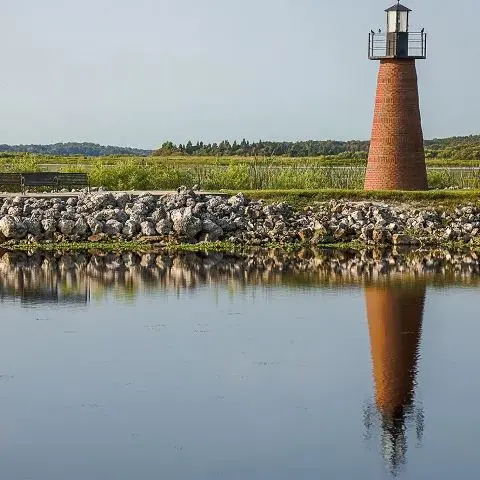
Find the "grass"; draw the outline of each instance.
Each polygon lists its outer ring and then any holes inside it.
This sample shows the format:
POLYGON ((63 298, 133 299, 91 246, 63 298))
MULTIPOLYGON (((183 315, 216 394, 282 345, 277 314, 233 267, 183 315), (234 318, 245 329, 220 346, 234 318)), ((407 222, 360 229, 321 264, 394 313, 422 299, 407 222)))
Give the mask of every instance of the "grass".
MULTIPOLYGON (((19 242, 11 242, 1 245, 2 250, 31 252, 34 251, 69 253, 76 252, 106 252, 111 253, 130 252, 141 253, 164 252, 172 253, 179 252, 201 252, 244 253, 260 249, 272 249, 281 248, 287 252, 291 252, 299 250, 305 247, 305 244, 299 243, 287 245, 283 245, 273 242, 260 247, 237 244, 225 241, 217 242, 186 243, 156 244, 152 244, 139 241, 135 241, 85 242, 66 242, 32 243, 21 241, 19 242)), ((336 245, 325 245, 325 247, 333 247, 340 248, 347 244, 338 244, 336 245)))
MULTIPOLYGON (((303 159, 279 157, 275 158, 193 157, 114 157, 88 158, 88 163, 77 164, 72 162, 84 162, 83 157, 41 157, 33 155, 15 155, 10 157, 0 157, 0 171, 8 172, 37 171, 43 169, 42 163, 46 159, 58 162, 68 162, 52 168, 65 172, 84 172, 88 174, 92 186, 103 186, 111 190, 171 190, 183 185, 190 186, 199 185, 203 190, 210 191, 226 190, 230 191, 260 191, 259 195, 278 197, 280 192, 291 190, 290 197, 322 199, 343 197, 356 198, 376 198, 385 199, 396 198, 412 200, 412 192, 377 192, 373 194, 362 192, 364 176, 364 169, 359 161, 341 160, 345 166, 346 161, 350 166, 340 167, 331 163, 339 160, 325 157, 303 159)), ((451 198, 452 192, 445 192, 444 188, 453 187, 470 190, 468 192, 454 193, 455 198, 472 198, 477 196, 480 189, 480 170, 435 170, 429 169, 428 174, 429 186, 435 191, 426 193, 428 199, 451 198)), ((434 159, 437 164, 447 162, 434 159)))
MULTIPOLYGON (((293 166, 297 165, 316 166, 343 166, 348 167, 357 166, 366 166, 366 159, 356 158, 344 158, 340 155, 329 155, 310 157, 264 156, 187 156, 175 155, 166 157, 156 156, 143 157, 139 156, 112 156, 92 157, 80 155, 62 156, 31 154, 16 154, 0 154, 0 163, 8 164, 18 162, 25 162, 32 161, 39 165, 93 165, 99 161, 106 165, 115 165, 124 161, 130 161, 141 166, 154 164, 158 165, 183 166, 227 166, 232 163, 239 164, 251 164, 267 166, 293 166)), ((436 158, 426 158, 427 167, 480 167, 480 159, 442 158, 436 158)))
MULTIPOLYGON (((408 202, 429 203, 434 202, 451 203, 456 204, 460 202, 476 202, 480 201, 480 190, 440 190, 418 191, 366 191, 358 189, 354 190, 346 189, 336 189, 300 190, 291 189, 287 190, 247 190, 242 192, 248 197, 255 199, 264 199, 267 201, 285 201, 291 204, 299 206, 335 199, 340 201, 340 199, 353 201, 374 200, 380 200, 400 202, 408 202)), ((235 190, 225 191, 226 194, 233 195, 237 193, 235 190)))
MULTIPOLYGON (((323 243, 314 245, 300 242, 289 244, 281 244, 273 242, 260 246, 253 246, 237 244, 225 241, 215 242, 205 242, 190 244, 186 243, 174 244, 151 244, 137 241, 81 242, 40 243, 36 244, 21 241, 19 242, 11 242, 1 245, 2 251, 34 252, 38 251, 43 252, 70 253, 80 252, 99 253, 176 253, 188 252, 197 253, 220 253, 243 254, 272 251, 278 249, 286 253, 296 253, 306 248, 315 248, 323 250, 352 251, 360 251, 376 249, 392 249, 392 244, 367 245, 358 241, 335 243, 323 243)), ((436 243, 413 248, 410 252, 421 251, 433 252, 441 248, 452 252, 480 252, 480 243, 467 244, 461 241, 455 241, 441 242, 437 241, 436 243)))
POLYGON ((330 167, 296 165, 287 167, 265 166, 243 163, 232 163, 226 166, 215 165, 183 166, 148 164, 140 166, 132 160, 126 159, 113 166, 105 165, 102 161, 98 161, 92 165, 79 167, 71 165, 60 168, 64 172, 87 172, 92 186, 103 186, 113 190, 165 190, 174 189, 182 185, 191 186, 198 185, 205 190, 234 189, 283 189, 287 188, 310 189, 316 189, 324 187, 351 188, 360 187, 363 183, 364 169, 345 168, 340 170, 330 167))
MULTIPOLYGON (((299 190, 344 189, 358 190, 363 188, 365 169, 357 166, 341 167, 316 163, 292 163, 283 165, 267 164, 260 162, 247 162, 231 161, 228 165, 203 163, 195 165, 171 164, 164 164, 153 162, 146 162, 142 165, 132 158, 119 161, 114 165, 107 165, 103 160, 99 160, 88 166, 66 165, 59 170, 67 172, 87 172, 93 186, 103 186, 113 190, 147 190, 151 189, 162 190, 174 189, 182 185, 190 186, 198 185, 205 190, 282 190, 293 189, 299 190)), ((428 172, 428 181, 431 189, 444 189, 450 187, 465 189, 480 189, 480 170, 430 170, 428 172)))

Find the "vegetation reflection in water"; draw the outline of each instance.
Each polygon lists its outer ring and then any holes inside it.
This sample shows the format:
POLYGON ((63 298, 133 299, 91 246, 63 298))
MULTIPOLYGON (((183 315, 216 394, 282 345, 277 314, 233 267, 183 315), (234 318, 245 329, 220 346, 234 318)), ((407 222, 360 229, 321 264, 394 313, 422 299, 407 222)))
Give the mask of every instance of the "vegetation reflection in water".
POLYGON ((423 257, 410 255, 389 270, 385 268, 384 258, 362 252, 304 252, 298 257, 279 252, 271 252, 265 256, 187 253, 173 254, 91 254, 57 255, 50 253, 27 254, 6 252, 0 259, 0 293, 2 301, 20 299, 23 305, 50 303, 88 304, 90 296, 113 289, 121 293, 189 289, 207 285, 226 284, 233 292, 270 285, 286 285, 292 287, 341 288, 345 286, 363 288, 364 292, 370 342, 374 391, 374 400, 364 408, 365 437, 371 441, 378 441, 387 467, 394 477, 406 463, 408 430, 411 426, 415 432, 418 446, 422 442, 424 423, 423 408, 414 400, 422 324, 427 285, 450 283, 470 285, 477 285, 480 278, 472 268, 448 268, 448 262, 427 263, 423 257), (359 264, 361 256, 371 259, 370 267, 358 271, 351 266, 359 264))

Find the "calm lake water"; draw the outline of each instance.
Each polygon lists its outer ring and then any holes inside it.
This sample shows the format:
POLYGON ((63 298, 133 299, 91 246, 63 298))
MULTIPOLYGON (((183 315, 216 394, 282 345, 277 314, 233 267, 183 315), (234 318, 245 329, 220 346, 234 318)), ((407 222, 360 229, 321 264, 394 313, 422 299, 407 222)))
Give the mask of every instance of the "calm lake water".
POLYGON ((222 256, 177 258, 173 257, 72 258, 40 258, 8 258, 0 263, 0 294, 2 305, 0 347, 0 477, 8 480, 185 479, 427 479, 476 478, 480 465, 477 444, 480 421, 479 342, 478 285, 474 282, 455 283, 410 276, 347 281, 341 276, 329 280, 281 267, 261 271, 230 260, 218 268, 222 256))

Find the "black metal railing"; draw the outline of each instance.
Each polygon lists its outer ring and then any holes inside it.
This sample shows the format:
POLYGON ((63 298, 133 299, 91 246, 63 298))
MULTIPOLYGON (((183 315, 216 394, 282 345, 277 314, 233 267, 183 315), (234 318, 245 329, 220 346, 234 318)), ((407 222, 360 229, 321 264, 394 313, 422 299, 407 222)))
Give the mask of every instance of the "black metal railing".
MULTIPOLYGON (((388 47, 387 42, 387 34, 382 32, 378 33, 370 31, 369 36, 368 55, 370 59, 394 58, 398 55, 393 54, 388 47)), ((420 32, 408 32, 408 55, 401 57, 405 58, 425 59, 427 55, 427 34, 422 31, 420 32)))

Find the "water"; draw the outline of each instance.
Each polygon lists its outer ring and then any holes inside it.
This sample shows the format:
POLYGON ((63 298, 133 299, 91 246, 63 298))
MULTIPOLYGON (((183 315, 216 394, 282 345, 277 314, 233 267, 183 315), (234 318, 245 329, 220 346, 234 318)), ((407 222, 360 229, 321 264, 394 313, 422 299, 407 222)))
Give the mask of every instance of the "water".
POLYGON ((179 257, 158 256, 96 257, 4 257, 0 262, 0 293, 2 304, 0 347, 0 477, 7 479, 223 479, 417 479, 474 478, 479 466, 476 441, 480 421, 477 406, 480 399, 478 332, 478 287, 475 279, 446 282, 442 276, 413 276, 348 279, 343 275, 323 276, 311 270, 301 272, 301 260, 261 268, 229 257, 188 255, 179 257))

